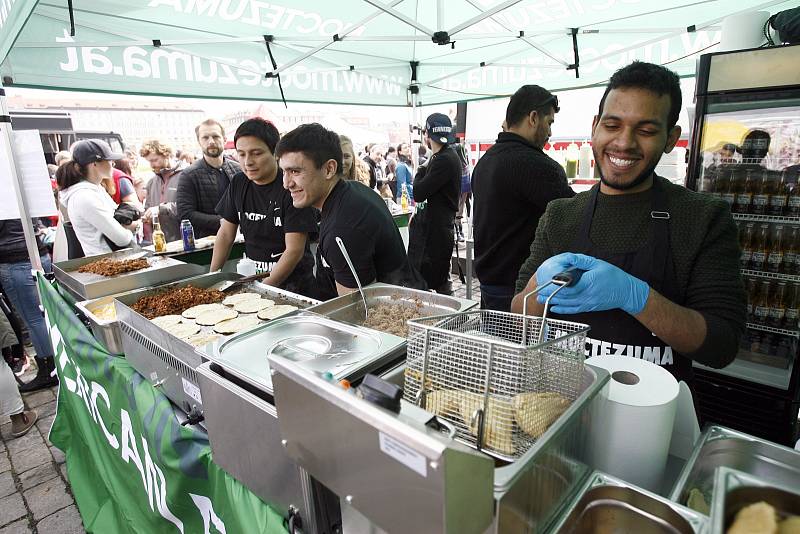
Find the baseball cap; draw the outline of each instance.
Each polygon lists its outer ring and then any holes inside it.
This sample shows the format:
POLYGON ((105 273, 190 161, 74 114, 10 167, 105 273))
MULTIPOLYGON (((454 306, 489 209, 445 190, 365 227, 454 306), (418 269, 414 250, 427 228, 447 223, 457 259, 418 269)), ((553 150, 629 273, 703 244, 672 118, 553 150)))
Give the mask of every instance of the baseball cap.
POLYGON ((455 142, 455 139, 452 132, 453 132, 452 122, 448 116, 441 113, 432 113, 427 119, 425 129, 429 137, 435 141, 442 144, 450 144, 455 142))
POLYGON ((89 139, 78 141, 71 148, 73 160, 83 166, 99 161, 114 161, 124 159, 124 154, 113 152, 108 143, 100 139, 89 139))

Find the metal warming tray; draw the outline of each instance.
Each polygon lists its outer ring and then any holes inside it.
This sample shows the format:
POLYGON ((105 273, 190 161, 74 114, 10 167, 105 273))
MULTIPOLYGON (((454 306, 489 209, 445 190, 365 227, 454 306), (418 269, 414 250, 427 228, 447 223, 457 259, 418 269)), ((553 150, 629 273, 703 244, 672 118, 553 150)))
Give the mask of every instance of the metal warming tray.
POLYGON ((142 288, 150 287, 185 278, 196 276, 206 271, 203 266, 188 264, 170 257, 157 257, 146 251, 125 249, 119 251, 55 263, 53 267, 56 279, 78 300, 86 300, 142 288), (117 260, 140 258, 145 257, 151 266, 147 268, 111 277, 107 277, 91 273, 79 273, 78 269, 82 266, 95 261, 106 258, 117 260))
MULTIPOLYGON (((115 303, 125 356, 135 369, 153 385, 161 388, 165 395, 187 413, 202 410, 202 403, 195 368, 205 361, 207 352, 230 336, 224 337, 204 349, 196 347, 162 329, 130 307, 141 298, 167 290, 191 285, 203 288, 210 288, 242 277, 235 273, 214 273, 203 275, 162 286, 131 292, 116 296, 115 303)), ((318 301, 258 282, 251 282, 241 287, 243 291, 257 292, 280 303, 289 304, 304 308, 317 303, 318 301)), ((211 331, 213 327, 207 327, 200 331, 211 331)))
MULTIPOLYGON (((462 312, 476 307, 478 303, 474 301, 398 286, 380 283, 374 283, 363 288, 368 308, 372 308, 382 304, 406 304, 410 306, 416 306, 417 302, 421 302, 420 312, 425 316, 462 312)), ((364 308, 360 293, 356 291, 324 302, 310 308, 309 311, 340 321, 360 326, 364 324, 364 308)))
POLYGON ((780 521, 790 516, 796 516, 800 518, 800 484, 797 479, 790 485, 772 483, 736 470, 723 467, 716 470, 714 498, 712 504, 710 534, 724 534, 731 527, 737 513, 746 506, 760 502, 765 502, 774 508, 780 521))
POLYGON ((640 534, 692 534, 702 532, 706 525, 707 520, 704 516, 657 495, 600 472, 594 472, 580 491, 577 497, 570 505, 565 515, 551 532, 557 534, 633 533, 640 534))
POLYGON ((750 435, 719 426, 711 426, 706 429, 684 467, 669 497, 676 502, 686 505, 691 489, 698 489, 702 494, 706 503, 710 505, 713 499, 715 470, 723 465, 773 483, 797 486, 800 479, 800 452, 750 435))
MULTIPOLYGON (((420 422, 413 415, 422 411, 430 422, 440 420, 403 400, 400 414, 396 415, 371 404, 281 357, 272 357, 271 362, 276 405, 280 414, 279 425, 289 455, 302 467, 342 498, 342 517, 363 517, 372 531, 363 526, 350 531, 400 532, 517 533, 542 532, 555 521, 564 503, 570 500, 592 471, 588 463, 588 443, 592 422, 589 416, 594 402, 609 380, 609 372, 586 365, 579 396, 524 455, 512 462, 504 462, 457 442, 453 428, 446 436, 420 422), (455 458, 456 469, 451 470, 450 458, 455 458)), ((403 368, 397 367, 383 375, 386 380, 397 383, 403 368)))
POLYGON ((78 302, 74 305, 89 321, 92 333, 97 340, 106 347, 109 352, 117 354, 124 354, 124 348, 122 342, 122 336, 117 318, 104 318, 97 315, 102 307, 110 306, 116 313, 114 301, 117 295, 109 295, 95 299, 78 302))
POLYGON ((236 335, 217 345, 206 363, 196 369, 202 396, 206 427, 215 462, 261 498, 286 510, 292 508, 302 517, 305 532, 332 532, 333 526, 340 522, 338 498, 312 479, 290 459, 281 443, 277 411, 274 404, 272 378, 267 357, 271 355, 280 355, 316 375, 330 372, 334 380, 343 379, 357 381, 367 373, 386 366, 395 366, 403 356, 403 339, 342 323, 308 312, 298 312, 236 335))

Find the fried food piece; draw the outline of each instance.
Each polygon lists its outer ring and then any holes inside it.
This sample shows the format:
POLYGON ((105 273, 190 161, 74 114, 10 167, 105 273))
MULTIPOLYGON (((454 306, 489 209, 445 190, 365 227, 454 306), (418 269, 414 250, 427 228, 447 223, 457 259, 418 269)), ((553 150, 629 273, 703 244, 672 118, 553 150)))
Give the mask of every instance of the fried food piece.
POLYGON ((569 400, 556 392, 543 392, 539 393, 524 393, 516 395, 513 401, 516 422, 524 432, 535 438, 541 436, 550 426, 570 405, 569 400))
POLYGON ((104 258, 81 266, 77 271, 81 273, 90 273, 108 277, 147 268, 150 266, 148 261, 144 258, 123 260, 115 260, 108 258, 104 258))
POLYGON ((697 488, 692 488, 689 493, 686 503, 687 507, 705 515, 710 515, 710 507, 705 498, 704 494, 697 488))
POLYGON ((792 516, 779 523, 777 534, 800 534, 800 516, 792 516))
POLYGON ((742 508, 736 515, 733 523, 727 531, 727 534, 776 534, 778 531, 777 518, 775 509, 767 503, 762 501, 742 508))

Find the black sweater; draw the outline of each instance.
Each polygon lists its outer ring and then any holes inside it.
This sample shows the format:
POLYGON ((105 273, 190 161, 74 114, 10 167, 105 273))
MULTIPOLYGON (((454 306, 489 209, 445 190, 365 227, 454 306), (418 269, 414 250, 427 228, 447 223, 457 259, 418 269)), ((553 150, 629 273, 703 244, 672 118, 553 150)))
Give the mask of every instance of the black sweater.
POLYGON ((563 168, 540 149, 532 145, 519 135, 508 132, 501 132, 496 142, 477 163, 472 173, 472 190, 475 201, 474 221, 475 271, 482 284, 513 286, 523 262, 527 257, 540 219, 550 201, 557 198, 571 197, 575 194, 568 185, 563 168))
MULTIPOLYGON (((707 334, 703 345, 695 352, 684 356, 715 368, 724 367, 735 358, 740 338, 746 327, 746 298, 739 270, 740 253, 736 228, 727 203, 709 196, 691 191, 659 177, 667 196, 670 219, 670 241, 678 294, 683 295, 681 305, 699 312, 706 320, 707 334)), ((650 234, 651 214, 650 191, 626 195, 599 195, 589 238, 599 246, 613 253, 623 253, 637 249, 646 243, 650 234)), ((580 227, 581 219, 590 192, 584 192, 569 200, 556 200, 550 204, 540 222, 530 255, 521 268, 515 291, 520 293, 543 261, 554 255, 568 251, 580 227)))
POLYGON ((218 181, 224 179, 229 183, 235 174, 240 171, 240 165, 231 159, 225 158, 222 167, 218 169, 213 168, 201 157, 190 166, 182 171, 181 178, 177 190, 177 207, 180 220, 187 219, 191 221, 196 239, 216 234, 220 226, 220 217, 216 212, 216 207, 220 199, 220 189, 218 181))
MULTIPOLYGON (((0 220, 0 263, 13 263, 29 261, 29 257, 25 240, 24 233, 20 219, 12 219, 10 220, 0 220)), ((36 234, 36 240, 40 255, 46 255, 47 249, 36 234)), ((33 222, 33 229, 36 233, 36 224, 33 222)))

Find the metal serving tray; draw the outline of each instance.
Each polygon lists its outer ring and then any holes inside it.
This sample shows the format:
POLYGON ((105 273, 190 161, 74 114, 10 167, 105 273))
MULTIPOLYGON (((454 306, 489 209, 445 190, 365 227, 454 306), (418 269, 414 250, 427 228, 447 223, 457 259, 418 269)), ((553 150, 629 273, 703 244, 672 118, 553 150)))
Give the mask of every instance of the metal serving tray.
POLYGON ((594 472, 569 507, 568 511, 551 532, 553 534, 589 534, 611 532, 621 532, 641 534, 692 534, 702 532, 706 525, 707 520, 704 516, 657 495, 600 472, 594 472))
POLYGON ((146 251, 126 249, 119 251, 55 263, 53 267, 56 279, 78 300, 87 300, 137 289, 150 287, 185 278, 196 276, 206 271, 205 267, 186 263, 169 257, 156 257, 146 251), (78 269, 82 266, 95 261, 106 258, 117 260, 133 259, 145 257, 150 264, 148 268, 111 277, 107 277, 91 273, 79 273, 78 269))
MULTIPOLYGON (((401 304, 416 305, 416 300, 422 303, 420 310, 423 315, 428 316, 462 312, 476 307, 478 303, 474 301, 398 286, 380 283, 375 283, 363 288, 368 308, 384 304, 401 304)), ((340 321, 360 326, 364 324, 364 309, 360 294, 356 291, 321 303, 310 308, 309 311, 340 321)))
POLYGON ((692 489, 699 489, 708 504, 712 503, 714 490, 714 474, 717 467, 726 466, 773 483, 798 486, 800 479, 800 452, 750 435, 719 426, 710 426, 704 432, 678 478, 670 494, 669 499, 685 505, 692 489))
POLYGON ((396 336, 336 321, 320 315, 306 311, 273 320, 242 333, 237 334, 215 346, 208 358, 239 379, 271 395, 272 391, 272 376, 269 368, 268 357, 274 355, 282 356, 304 368, 319 374, 329 372, 335 380, 359 377, 403 356, 405 340, 396 336))
MULTIPOLYGON (((196 347, 168 333, 130 307, 141 298, 167 290, 191 285, 203 288, 215 287, 225 282, 238 280, 241 276, 235 273, 214 273, 203 275, 158 287, 131 292, 116 296, 115 304, 126 357, 138 372, 154 385, 161 388, 167 397, 188 413, 202 409, 202 401, 194 369, 204 361, 207 353, 213 351, 213 347, 228 338, 223 337, 202 349, 196 347)), ((257 282, 252 282, 243 286, 242 290, 257 292, 279 302, 304 308, 317 303, 318 301, 257 282)), ((200 331, 211 331, 212 326, 200 331)))
POLYGON ((87 300, 75 303, 75 307, 89 319, 91 330, 97 340, 106 347, 109 352, 117 354, 124 354, 124 350, 119 323, 116 318, 112 319, 105 319, 97 316, 96 313, 101 307, 109 305, 115 306, 114 302, 117 295, 108 295, 97 299, 87 300))
POLYGON ((800 516, 800 484, 796 479, 792 485, 781 485, 772 483, 736 470, 723 467, 716 470, 714 499, 712 505, 710 534, 723 534, 731 527, 737 513, 743 508, 754 503, 765 502, 775 508, 780 521, 788 516, 800 516))

